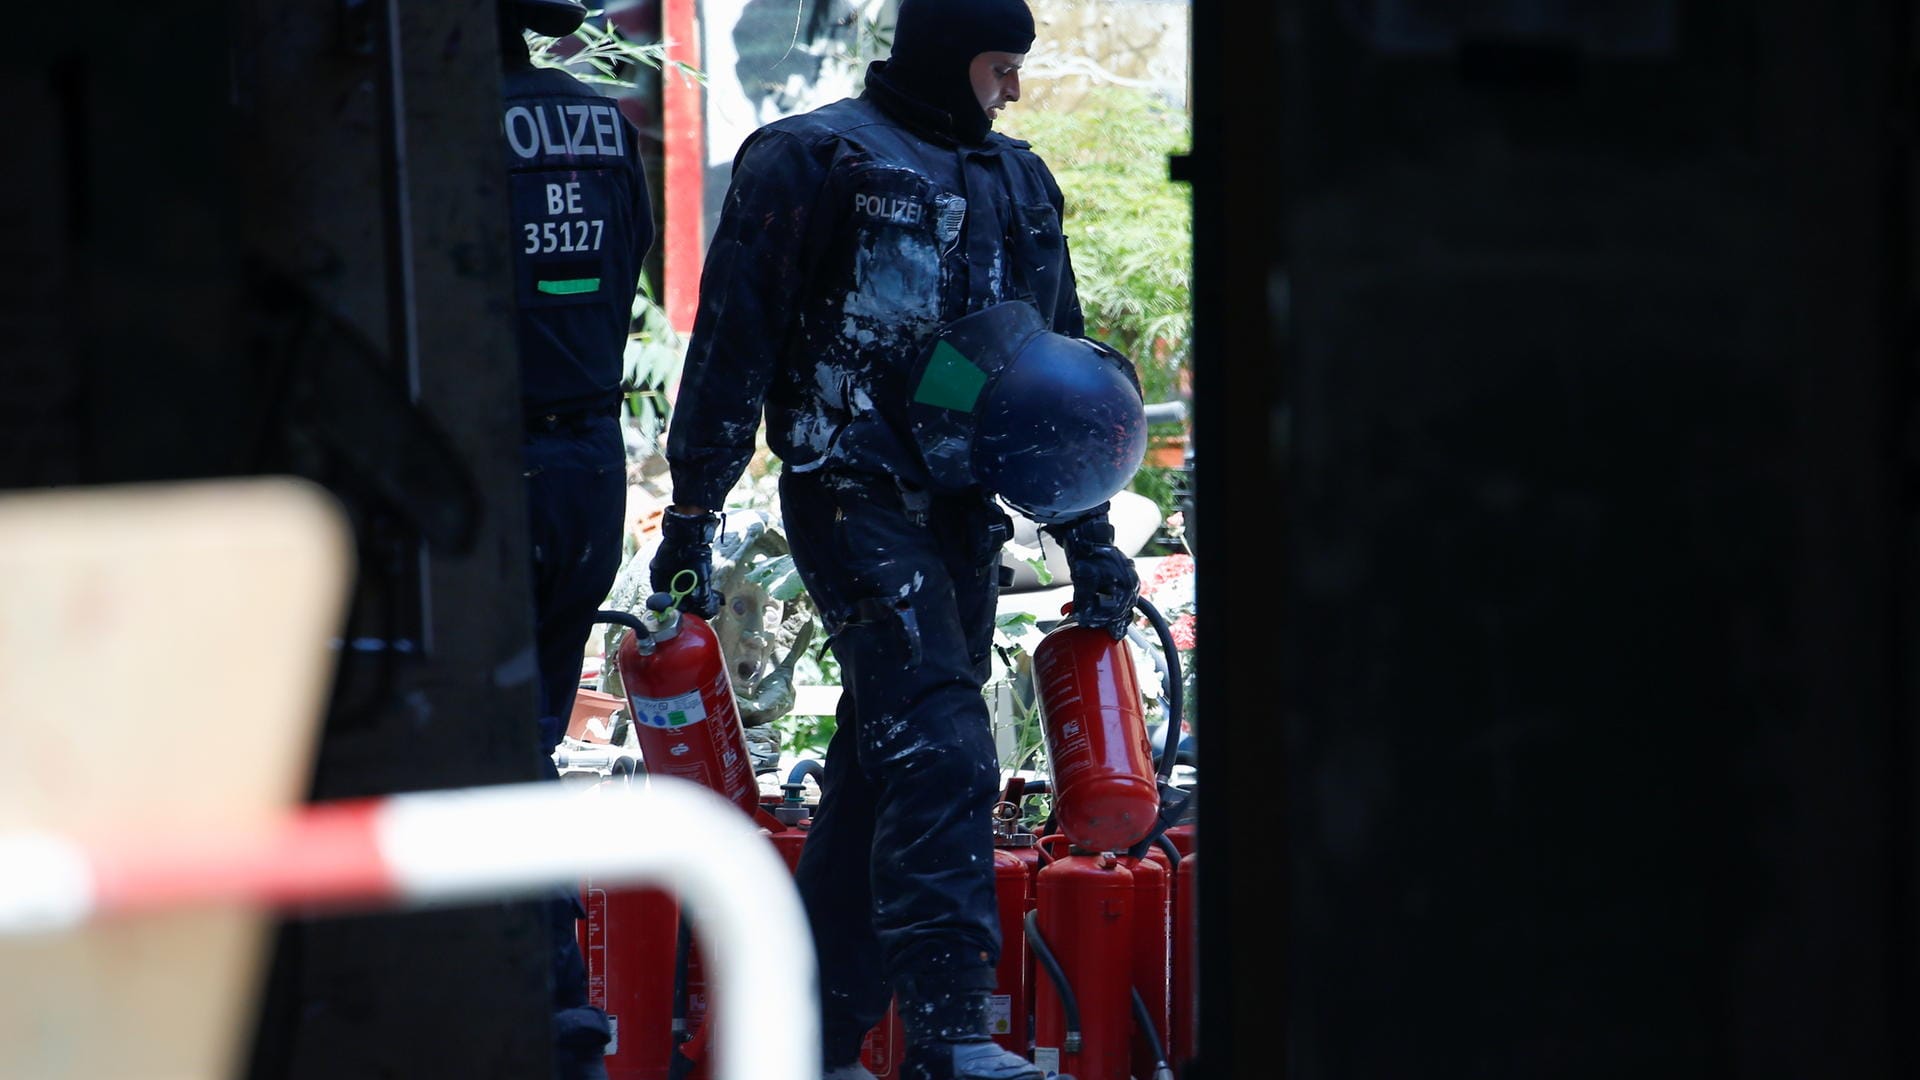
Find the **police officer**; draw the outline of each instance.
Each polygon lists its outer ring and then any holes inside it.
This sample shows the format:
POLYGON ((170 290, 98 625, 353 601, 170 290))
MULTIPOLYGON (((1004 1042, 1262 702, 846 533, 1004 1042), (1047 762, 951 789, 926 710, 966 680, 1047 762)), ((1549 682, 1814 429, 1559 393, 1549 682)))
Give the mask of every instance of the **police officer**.
MULTIPOLYGON (((983 695, 998 588, 998 554, 1011 529, 987 485, 939 483, 909 413, 917 398, 971 415, 985 374, 929 348, 961 320, 1020 310, 1052 349, 998 348, 999 367, 1028 354, 1090 355, 1060 346, 1085 332, 1061 225, 1062 195, 1045 163, 1024 143, 990 132, 994 117, 1020 94, 1020 70, 1035 28, 1023 0, 902 0, 890 59, 870 65, 863 94, 759 129, 741 147, 702 278, 701 301, 672 415, 668 448, 674 492, 650 571, 657 590, 688 569, 700 582, 681 604, 706 615, 721 602, 708 585, 718 509, 750 459, 763 406, 770 448, 782 459, 781 508, 793 558, 827 625, 845 682, 818 813, 797 874, 821 963, 824 1065, 830 1078, 860 1078, 859 1045, 897 993, 908 1042, 901 1075, 918 1080, 1040 1080, 1040 1070, 989 1041, 988 1013, 1000 943, 992 879, 991 811, 1001 782, 983 695), (929 368, 959 376, 948 384, 926 378, 929 368)), ((1059 495, 1029 507, 1067 548, 1079 621, 1123 635, 1137 587, 1131 560, 1112 546, 1104 501, 1117 487, 1089 492, 1070 478, 1026 487, 1059 495)), ((1070 457, 1126 457, 1110 446, 1092 455, 1000 456, 1001 469, 1071 470, 1070 457)), ((1046 428, 1055 404, 1029 399, 992 420, 1046 428)))
MULTIPOLYGON (((498 7, 503 65, 503 147, 511 201, 517 331, 525 424, 524 455, 531 542, 542 768, 557 779, 550 755, 565 733, 579 681, 584 646, 622 560, 626 498, 625 453, 619 419, 624 352, 641 265, 656 233, 635 131, 612 101, 563 71, 533 66, 523 30, 560 38, 579 28, 588 10, 579 0, 502 0, 498 7)), ((556 1074, 563 1077, 605 1076, 600 1058, 610 1033, 604 1013, 587 1006, 585 973, 575 936, 578 901, 570 892, 548 904, 552 915, 556 1074)))

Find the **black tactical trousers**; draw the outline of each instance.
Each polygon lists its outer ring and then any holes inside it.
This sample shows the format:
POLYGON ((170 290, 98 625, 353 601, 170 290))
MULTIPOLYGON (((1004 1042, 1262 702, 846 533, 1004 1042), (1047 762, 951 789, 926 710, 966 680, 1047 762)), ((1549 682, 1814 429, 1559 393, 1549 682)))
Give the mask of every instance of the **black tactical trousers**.
MULTIPOLYGON (((529 433, 525 446, 528 511, 533 553, 532 579, 539 684, 540 774, 558 780, 550 754, 565 733, 579 683, 584 651, 595 617, 617 574, 622 555, 626 498, 624 447, 617 418, 606 416, 529 433)), ((586 1005, 586 971, 575 933, 576 920, 584 916, 576 891, 568 889, 548 900, 553 990, 555 1075, 565 1080, 603 1076, 600 1050, 611 1035, 605 1014, 586 1005)))
POLYGON ((622 561, 626 502, 625 453, 618 420, 611 415, 529 434, 524 451, 527 485, 527 508, 532 540, 532 579, 543 748, 550 751, 565 733, 579 682, 584 650, 597 612, 611 587, 622 561))
POLYGON ((829 1064, 853 1061, 865 1032, 883 1016, 891 995, 890 980, 903 975, 990 975, 1001 948, 994 889, 991 817, 1001 778, 981 688, 988 673, 997 594, 998 551, 1008 534, 1007 517, 983 497, 912 498, 883 478, 785 473, 781 481, 782 518, 797 569, 824 618, 842 674, 843 691, 825 765, 823 796, 796 874, 821 962, 824 1049, 829 1064))

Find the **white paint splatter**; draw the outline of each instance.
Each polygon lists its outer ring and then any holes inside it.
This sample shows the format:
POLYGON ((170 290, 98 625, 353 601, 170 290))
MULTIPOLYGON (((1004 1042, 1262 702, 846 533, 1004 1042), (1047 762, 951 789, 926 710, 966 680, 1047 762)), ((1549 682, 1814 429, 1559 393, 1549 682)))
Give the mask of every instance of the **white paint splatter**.
POLYGON ((926 234, 907 230, 886 230, 867 238, 855 257, 855 289, 847 295, 842 312, 860 318, 866 326, 879 335, 898 327, 902 322, 917 323, 937 320, 939 296, 939 254, 926 234))

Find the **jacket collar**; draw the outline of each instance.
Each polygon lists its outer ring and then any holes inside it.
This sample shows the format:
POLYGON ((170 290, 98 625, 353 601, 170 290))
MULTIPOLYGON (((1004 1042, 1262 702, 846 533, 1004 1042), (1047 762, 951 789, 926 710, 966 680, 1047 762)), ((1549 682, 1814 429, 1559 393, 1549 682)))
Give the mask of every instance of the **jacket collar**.
POLYGON ((982 129, 978 140, 969 138, 972 132, 962 131, 951 114, 904 92, 886 75, 886 61, 874 61, 868 66, 863 97, 870 99, 892 118, 929 141, 960 147, 977 152, 998 152, 1005 144, 1005 140, 994 139, 989 125, 982 129))

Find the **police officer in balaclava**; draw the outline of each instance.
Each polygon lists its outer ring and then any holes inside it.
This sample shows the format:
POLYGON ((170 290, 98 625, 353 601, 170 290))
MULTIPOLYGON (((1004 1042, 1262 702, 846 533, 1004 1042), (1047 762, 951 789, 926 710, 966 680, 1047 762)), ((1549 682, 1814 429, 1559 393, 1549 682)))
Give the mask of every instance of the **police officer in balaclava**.
MULTIPOLYGON (((517 338, 521 370, 523 435, 538 676, 538 752, 543 773, 558 779, 551 754, 567 730, 587 639, 623 557, 627 458, 620 423, 624 354, 642 261, 656 233, 636 132, 613 101, 561 70, 533 65, 524 30, 555 38, 577 30, 588 12, 580 0, 501 0, 498 6, 503 67, 502 148, 510 203, 517 338)), ((603 1048, 611 1035, 606 1015, 586 1002, 586 974, 574 930, 581 911, 574 889, 549 900, 555 1072, 562 1079, 604 1077, 603 1048)))
MULTIPOLYGON (((871 65, 863 94, 761 127, 741 145, 702 277, 698 313, 671 418, 668 448, 674 493, 651 564, 653 586, 664 591, 683 570, 699 579, 681 607, 708 615, 722 602, 710 589, 711 549, 729 494, 752 458, 764 409, 767 445, 781 460, 780 507, 794 563, 827 628, 844 683, 819 806, 797 874, 821 965, 824 1066, 830 1080, 860 1080, 862 1040, 896 997, 908 1041, 900 1075, 915 1080, 1041 1080, 1042 1069, 991 1040, 997 1021, 1023 1031, 1024 1016, 995 1016, 995 965, 1002 949, 993 878, 992 812, 1002 781, 981 686, 988 674, 1003 547, 1011 522, 986 483, 955 484, 930 470, 909 410, 932 401, 963 415, 983 397, 980 371, 947 363, 943 386, 907 385, 946 326, 1003 304, 1027 305, 1032 326, 1073 339, 1085 333, 1061 221, 1063 197, 1044 161, 1025 143, 991 132, 997 115, 1020 96, 1020 71, 1036 29, 1023 0, 902 0, 890 59, 871 65)), ((1075 452, 1023 462, 1027 489, 1042 494, 1044 526, 1067 550, 1078 621, 1123 636, 1138 585, 1131 561, 1113 546, 1105 498, 1070 480, 1075 452)), ((1028 401, 1017 423, 1047 424, 1075 401, 1028 401)), ((1084 454, 1122 458, 1120 449, 1092 446, 1084 454)), ((1054 349, 1048 355, 1089 357, 1093 350, 1054 349)))

